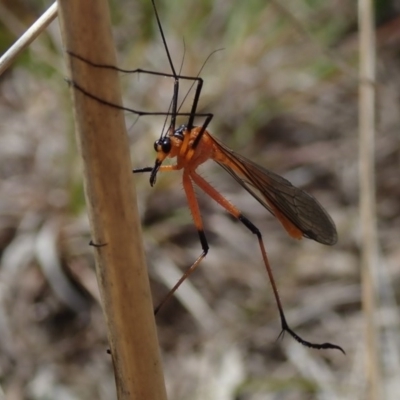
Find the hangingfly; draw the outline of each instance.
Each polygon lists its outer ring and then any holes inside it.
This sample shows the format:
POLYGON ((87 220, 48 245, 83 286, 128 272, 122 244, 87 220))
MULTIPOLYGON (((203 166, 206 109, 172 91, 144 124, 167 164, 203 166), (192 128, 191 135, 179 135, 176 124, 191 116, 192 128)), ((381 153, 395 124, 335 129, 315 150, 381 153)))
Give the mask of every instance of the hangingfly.
POLYGON ((236 153, 211 135, 207 128, 214 115, 209 113, 196 113, 203 82, 199 76, 193 77, 176 74, 154 1, 151 1, 172 73, 157 72, 139 69, 133 70, 123 70, 113 66, 97 64, 75 54, 69 54, 95 67, 115 69, 122 72, 141 73, 170 77, 174 79, 174 88, 172 101, 168 112, 145 112, 114 104, 87 91, 76 82, 72 82, 73 86, 86 95, 103 104, 131 112, 139 116, 146 115, 163 115, 170 118, 169 126, 153 144, 157 154, 154 166, 134 169, 134 173, 150 172, 150 185, 155 185, 157 173, 182 170, 183 186, 202 248, 202 253, 186 271, 155 311, 156 314, 188 276, 192 274, 207 254, 209 249, 193 185, 195 184, 236 218, 257 237, 263 261, 271 284, 281 321, 282 334, 287 331, 296 341, 308 347, 318 349, 337 349, 345 353, 341 347, 331 343, 313 343, 305 340, 295 333, 288 325, 264 244, 260 230, 237 208, 196 172, 198 166, 211 159, 218 163, 224 169, 245 189, 269 211, 276 217, 290 236, 297 239, 305 237, 326 245, 334 245, 337 241, 337 232, 332 219, 316 199, 304 191, 292 185, 289 181, 236 153), (180 79, 192 81, 196 88, 192 107, 189 113, 181 113, 178 106, 179 84, 180 79), (175 126, 177 116, 188 116, 187 123, 178 127, 175 126), (194 119, 201 116, 206 121, 200 126, 194 126, 194 119), (166 158, 176 158, 176 163, 172 165, 162 165, 166 158))

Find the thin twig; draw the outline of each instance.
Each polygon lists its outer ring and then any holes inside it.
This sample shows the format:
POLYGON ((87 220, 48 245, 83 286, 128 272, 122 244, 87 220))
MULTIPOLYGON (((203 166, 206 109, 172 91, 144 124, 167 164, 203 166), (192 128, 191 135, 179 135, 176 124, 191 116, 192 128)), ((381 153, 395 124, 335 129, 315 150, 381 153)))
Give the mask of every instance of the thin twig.
POLYGON ((359 135, 360 207, 361 229, 361 272, 363 309, 365 318, 366 357, 367 397, 372 400, 378 400, 382 398, 381 378, 377 323, 378 282, 375 278, 378 265, 378 256, 375 187, 375 167, 374 158, 375 150, 374 146, 375 136, 375 95, 376 87, 368 82, 375 82, 375 74, 376 58, 375 49, 374 6, 372 0, 359 0, 360 60, 359 109, 359 135))

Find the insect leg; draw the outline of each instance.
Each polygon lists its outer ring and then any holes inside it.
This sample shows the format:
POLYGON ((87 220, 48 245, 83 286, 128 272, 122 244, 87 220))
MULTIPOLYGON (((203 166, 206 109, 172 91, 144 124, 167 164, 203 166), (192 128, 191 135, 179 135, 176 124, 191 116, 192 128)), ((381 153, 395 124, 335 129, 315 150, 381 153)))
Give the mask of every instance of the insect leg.
POLYGON ((66 49, 67 54, 68 54, 72 57, 77 59, 91 66, 96 68, 109 69, 117 71, 123 73, 140 73, 154 75, 158 76, 176 78, 185 80, 198 81, 202 79, 198 77, 187 76, 183 75, 176 75, 168 73, 156 71, 148 70, 140 68, 134 69, 125 69, 112 65, 106 64, 96 63, 66 49))
MULTIPOLYGON (((70 80, 66 78, 67 83, 80 92, 98 102, 107 106, 129 112, 135 114, 139 116, 170 116, 174 115, 170 112, 150 112, 138 110, 120 105, 111 102, 107 100, 101 98, 91 93, 74 81, 70 80)), ((198 117, 205 117, 210 120, 212 119, 212 114, 206 113, 200 113, 195 115, 198 117)), ((185 116, 189 117, 193 114, 189 113, 179 112, 175 116, 185 116)))
POLYGON ((171 297, 183 282, 185 280, 194 272, 206 255, 208 253, 209 247, 204 231, 199 207, 194 190, 192 182, 190 176, 188 172, 184 171, 183 174, 183 188, 184 188, 188 203, 195 225, 199 235, 200 243, 201 241, 202 252, 192 265, 187 269, 179 280, 162 301, 156 308, 154 312, 156 314, 171 297))
POLYGON ((335 349, 339 350, 345 354, 344 350, 339 346, 329 343, 324 343, 320 344, 316 343, 312 343, 303 339, 292 330, 287 323, 278 291, 271 267, 269 262, 260 230, 250 221, 245 217, 242 214, 239 210, 226 199, 213 187, 199 175, 192 170, 191 177, 193 180, 201 189, 241 222, 254 234, 257 236, 262 256, 273 291, 275 299, 279 312, 282 330, 280 336, 285 332, 289 333, 297 342, 307 347, 318 349, 335 349))

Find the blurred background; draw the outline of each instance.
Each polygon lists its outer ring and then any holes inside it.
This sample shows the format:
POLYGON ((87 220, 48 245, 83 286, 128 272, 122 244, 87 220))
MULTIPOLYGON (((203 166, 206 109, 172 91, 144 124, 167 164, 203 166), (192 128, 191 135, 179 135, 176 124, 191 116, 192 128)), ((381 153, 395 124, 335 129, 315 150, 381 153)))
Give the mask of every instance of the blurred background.
MULTIPOLYGON (((156 318, 170 399, 250 400, 269 399, 366 399, 364 324, 361 308, 359 191, 358 186, 358 43, 356 3, 343 0, 232 1, 224 0, 205 1, 157 0, 158 9, 175 67, 190 77, 200 73, 205 82, 198 111, 215 114, 208 130, 232 149, 279 174, 317 197, 336 223, 340 241, 331 248, 306 239, 299 242, 289 237, 279 223, 224 171, 210 160, 199 172, 261 229, 290 326, 310 342, 334 342, 347 352, 307 350, 287 335, 279 341, 280 323, 256 238, 202 192, 198 194, 210 249, 204 263, 156 318)), ((81 164, 76 149, 72 110, 57 19, 0 79, 0 399, 116 399, 115 387, 103 315, 101 310, 82 186, 81 164)), ((384 399, 398 399, 400 388, 399 316, 397 305, 399 291, 400 165, 400 81, 399 56, 400 34, 400 1, 377 0, 378 85, 376 162, 377 172, 377 204, 380 259, 376 282, 381 291, 378 325, 384 399)), ((154 303, 158 303, 182 273, 202 252, 177 172, 158 176, 157 184, 151 189, 146 175, 135 176, 154 303)), ((119 67, 171 72, 149 0, 112 0, 111 9, 119 67)), ((121 74, 125 106, 148 111, 167 111, 171 97, 173 80, 154 76, 121 74)), ((1 1, 0 6, 0 44, 2 54, 51 3, 37 0, 1 1)), ((132 144, 132 167, 152 166, 154 162, 153 142, 161 132, 164 118, 127 116, 127 125, 132 144)), ((181 109, 190 110, 193 90, 181 109)), ((191 85, 181 84, 181 100, 191 85)))

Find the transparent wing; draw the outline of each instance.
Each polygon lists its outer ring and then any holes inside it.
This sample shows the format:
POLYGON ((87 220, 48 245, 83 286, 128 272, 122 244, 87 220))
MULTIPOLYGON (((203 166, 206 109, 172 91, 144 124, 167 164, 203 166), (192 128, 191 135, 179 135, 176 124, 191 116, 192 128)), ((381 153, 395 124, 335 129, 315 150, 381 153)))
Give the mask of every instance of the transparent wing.
POLYGON ((244 157, 232 151, 212 136, 212 139, 217 145, 223 156, 216 156, 215 161, 222 167, 243 187, 266 208, 279 219, 287 231, 291 234, 290 229, 291 224, 301 231, 302 235, 323 244, 332 245, 337 242, 337 231, 334 223, 329 215, 315 198, 304 191, 292 185, 289 181, 274 173, 258 165, 244 157))

